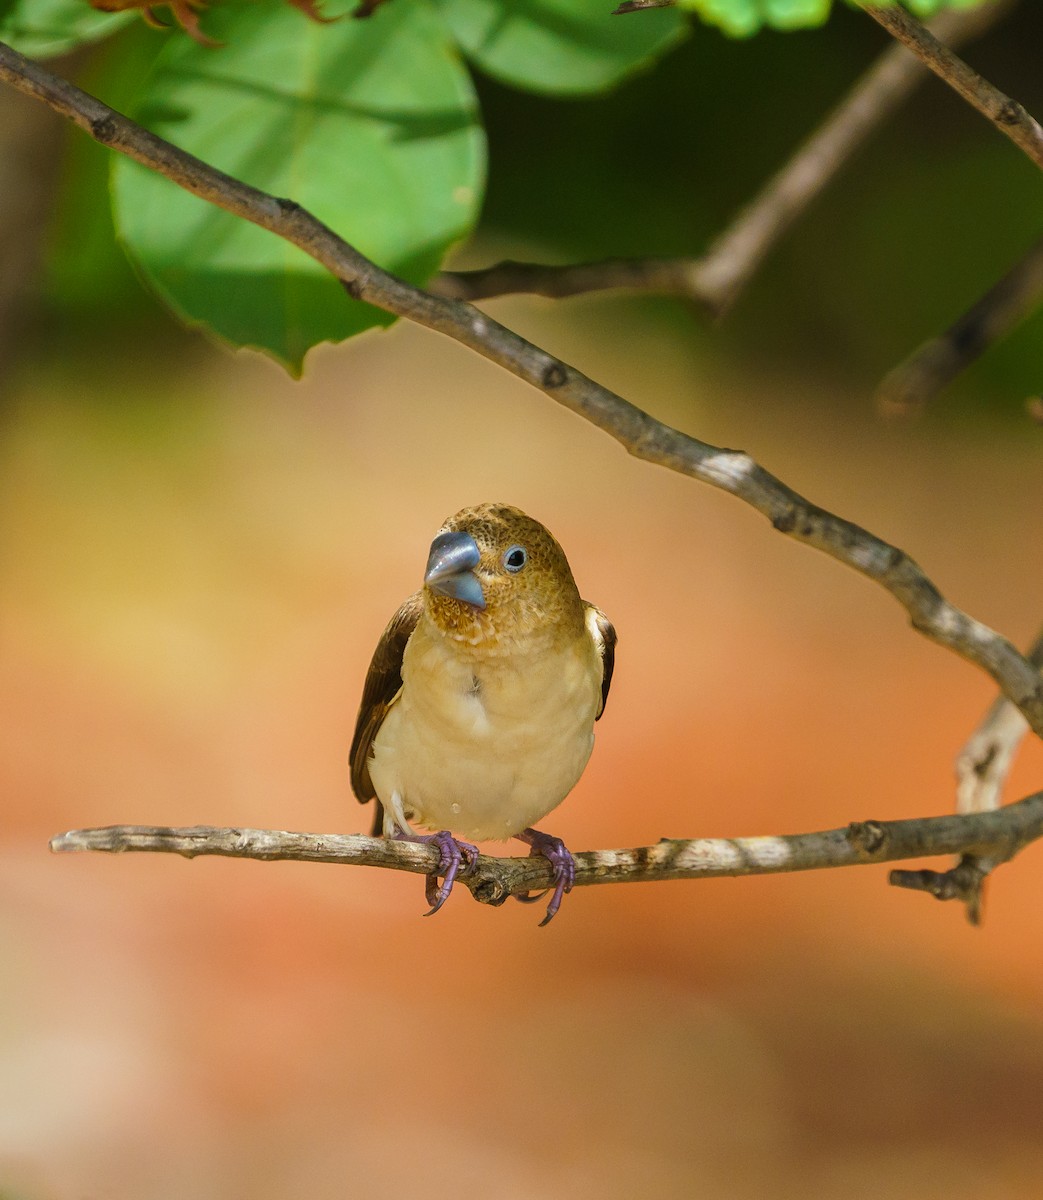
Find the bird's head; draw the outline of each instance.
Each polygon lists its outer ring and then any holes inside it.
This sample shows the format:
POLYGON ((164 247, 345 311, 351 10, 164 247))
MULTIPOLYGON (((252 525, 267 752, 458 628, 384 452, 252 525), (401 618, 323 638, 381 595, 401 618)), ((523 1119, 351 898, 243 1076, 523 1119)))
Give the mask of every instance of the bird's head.
POLYGON ((546 527, 514 507, 492 503, 462 510, 445 522, 432 544, 425 575, 424 602, 428 614, 443 633, 458 640, 492 649, 498 644, 542 633, 571 632, 583 622, 582 603, 564 552, 546 527))

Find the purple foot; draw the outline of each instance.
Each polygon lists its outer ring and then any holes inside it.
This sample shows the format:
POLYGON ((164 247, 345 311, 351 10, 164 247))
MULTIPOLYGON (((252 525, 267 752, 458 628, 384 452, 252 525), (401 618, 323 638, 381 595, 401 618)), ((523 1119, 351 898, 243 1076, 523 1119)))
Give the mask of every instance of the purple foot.
MULTIPOLYGON (((530 846, 530 856, 543 856, 551 863, 554 870, 554 889, 544 918, 540 923, 540 927, 545 926, 556 914, 560 906, 564 895, 572 890, 575 880, 575 859, 560 839, 531 828, 527 828, 515 836, 530 846)), ((541 898, 545 892, 532 896, 526 894, 517 898, 530 904, 541 898)))
POLYGON ((458 874, 470 874, 476 869, 479 853, 478 848, 472 844, 456 839, 447 829, 431 835, 397 834, 396 839, 437 845, 440 855, 437 872, 426 876, 425 895, 428 902, 432 906, 425 916, 432 915, 438 911, 449 897, 458 874), (440 874, 443 878, 441 885, 437 882, 440 874))

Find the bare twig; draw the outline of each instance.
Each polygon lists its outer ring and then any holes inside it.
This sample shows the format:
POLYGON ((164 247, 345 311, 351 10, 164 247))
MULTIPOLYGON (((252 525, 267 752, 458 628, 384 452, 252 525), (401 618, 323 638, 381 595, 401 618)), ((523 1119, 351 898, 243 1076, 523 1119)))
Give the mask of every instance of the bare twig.
MULTIPOLYGON (((817 129, 699 258, 621 259, 561 266, 506 261, 485 269, 440 274, 430 285, 435 294, 471 301, 520 292, 558 298, 605 289, 641 290, 683 296, 719 316, 731 306, 770 250, 871 133, 889 117, 927 75, 925 66, 903 46, 893 46, 884 52, 817 129)), ((1011 0, 941 14, 930 26, 937 36, 954 45, 980 36, 1010 10, 1011 0)), ((632 11, 633 6, 622 5, 616 12, 632 11)))
POLYGON ((676 4, 676 0, 624 0, 613 10, 612 15, 623 15, 634 12, 656 8, 672 7, 676 4))
MULTIPOLYGON (((866 821, 829 831, 794 835, 719 839, 665 839, 650 847, 582 852, 576 855, 576 886, 772 874, 873 864, 962 852, 1006 860, 1043 834, 1043 791, 998 811, 893 821, 866 821)), ((427 875, 438 869, 438 849, 428 845, 361 836, 204 827, 115 826, 66 832, 51 840, 52 851, 142 851, 175 853, 189 858, 206 855, 273 860, 293 860, 385 868, 427 875)), ((539 856, 503 858, 480 854, 475 874, 457 877, 483 904, 502 904, 509 895, 551 887, 553 866, 539 856)))
MULTIPOLYGON (((1001 696, 990 707, 983 721, 962 749, 955 763, 957 778, 957 812, 966 813, 997 810, 1005 781, 1019 746, 1028 727, 1022 714, 1001 696)), ((985 883, 988 876, 1003 860, 977 854, 963 854, 956 865, 947 872, 894 872, 891 881, 899 886, 928 891, 940 899, 959 899, 964 903, 969 921, 974 925, 980 924, 985 883)))
POLYGON ((722 309, 703 278, 704 258, 614 258, 605 260, 556 266, 541 263, 504 260, 489 267, 466 271, 447 271, 435 276, 429 286, 432 293, 452 299, 475 301, 511 294, 531 294, 556 299, 605 290, 628 290, 680 296, 695 302, 715 314, 722 309))
MULTIPOLYGON (((982 721, 961 750, 955 762, 957 781, 957 811, 962 814, 996 810, 1013 760, 1028 727, 1022 714, 1003 697, 999 697, 990 707, 982 721)), ((974 926, 981 923, 985 881, 995 868, 1006 859, 980 853, 964 852, 954 866, 944 873, 928 870, 891 872, 890 882, 894 885, 914 890, 925 891, 939 899, 959 899, 964 905, 968 919, 974 926)), ((1043 630, 1029 651, 1028 659, 1038 668, 1043 668, 1043 630)))
MULTIPOLYGON (((1020 262, 944 334, 925 343, 885 377, 878 391, 878 402, 886 412, 903 413, 922 405, 1037 306, 1043 289, 1043 239, 1020 262)), ((1043 169, 1043 128, 1023 107, 982 77, 942 43, 929 30, 898 5, 882 7, 864 3, 865 11, 1001 132, 1018 146, 1038 168, 1043 169)))
POLYGON ((877 392, 877 402, 888 415, 905 415, 922 407, 993 344, 1008 333, 1037 307, 1043 297, 1043 241, 1042 237, 1015 266, 944 333, 924 343, 884 378, 877 392))
POLYGON ((998 807, 1003 787, 1017 751, 1028 727, 1021 713, 1001 695, 990 706, 981 722, 961 749, 954 764, 957 781, 957 812, 987 811, 998 807))
POLYGON ((929 893, 939 900, 958 900, 964 905, 969 922, 974 925, 981 924, 985 880, 991 871, 1002 859, 986 858, 976 854, 962 855, 956 866, 944 872, 929 870, 895 870, 890 873, 889 880, 892 886, 929 893))
MULTIPOLYGON (((968 813, 993 810, 999 806, 1002 790, 1017 750, 1028 728, 1022 714, 1003 697, 998 697, 960 751, 955 763, 957 779, 957 812, 968 813)), ((1043 629, 1028 652, 1028 661, 1043 671, 1043 629)))
POLYGON ((1007 639, 947 601, 910 556, 867 531, 809 502, 741 452, 713 446, 672 428, 465 303, 431 295, 387 273, 294 202, 269 195, 219 171, 160 138, 0 42, 0 79, 45 103, 100 142, 127 155, 194 194, 297 245, 339 279, 350 295, 449 337, 516 375, 616 439, 629 453, 735 495, 768 518, 774 528, 841 561, 887 589, 907 611, 916 630, 984 669, 1024 715, 1035 732, 1043 737, 1043 678, 1007 639))
POLYGON ((911 50, 932 71, 1019 147, 1037 166, 1043 169, 1043 129, 1023 107, 982 77, 937 39, 933 33, 897 4, 884 7, 863 3, 864 10, 896 39, 911 50))

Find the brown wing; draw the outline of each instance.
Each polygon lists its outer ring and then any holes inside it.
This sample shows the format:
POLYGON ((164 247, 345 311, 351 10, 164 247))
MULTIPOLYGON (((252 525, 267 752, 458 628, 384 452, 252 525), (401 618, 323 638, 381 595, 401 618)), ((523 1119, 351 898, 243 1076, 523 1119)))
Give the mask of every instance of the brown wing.
POLYGON ((601 690, 602 696, 601 708, 596 717, 597 720, 603 715, 611 684, 614 666, 617 635, 614 627, 606 615, 598 607, 584 601, 588 622, 602 658, 603 674, 601 690))
MULTIPOLYGON (((422 613, 422 595, 418 592, 406 601, 388 624, 374 652, 366 678, 350 751, 351 787, 361 804, 377 797, 368 772, 373 743, 386 715, 402 686, 401 668, 405 647, 422 613)), ((378 802, 378 825, 380 815, 378 802)))

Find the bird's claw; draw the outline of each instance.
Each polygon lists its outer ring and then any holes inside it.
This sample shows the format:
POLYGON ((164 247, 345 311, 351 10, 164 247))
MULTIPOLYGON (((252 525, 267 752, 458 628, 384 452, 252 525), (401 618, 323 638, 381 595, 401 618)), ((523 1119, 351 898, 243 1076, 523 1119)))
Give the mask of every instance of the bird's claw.
MULTIPOLYGON (((574 858, 561 839, 528 827, 516 836, 530 846, 530 856, 544 857, 551 863, 554 873, 554 889, 543 920, 538 924, 542 927, 550 922, 558 911, 564 895, 571 891, 575 882, 576 867, 574 858)), ((517 897, 521 902, 532 903, 546 895, 546 890, 534 895, 526 893, 517 897)))
POLYGON ((450 896, 457 875, 470 875, 476 870, 479 852, 475 845, 456 839, 447 829, 431 835, 418 835, 408 839, 437 846, 440 856, 437 871, 425 877, 425 896, 431 907, 425 916, 434 915, 450 896), (440 885, 439 876, 443 879, 440 885))

